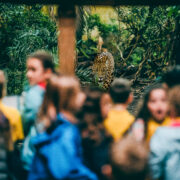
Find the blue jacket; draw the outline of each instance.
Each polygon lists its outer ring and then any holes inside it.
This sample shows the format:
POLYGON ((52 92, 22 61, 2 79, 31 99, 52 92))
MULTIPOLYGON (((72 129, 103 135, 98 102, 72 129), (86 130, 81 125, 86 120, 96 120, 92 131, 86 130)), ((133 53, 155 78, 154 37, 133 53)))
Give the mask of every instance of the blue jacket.
POLYGON ((180 127, 159 127, 156 132, 152 138, 150 144, 150 157, 149 162, 152 173, 153 179, 158 179, 162 176, 164 180, 180 180, 180 127))
POLYGON ((81 138, 78 129, 73 125, 62 117, 62 115, 58 115, 58 119, 54 125, 44 133, 38 135, 33 141, 37 151, 33 162, 31 170, 29 174, 28 180, 66 180, 97 180, 96 176, 87 168, 83 165, 82 160, 81 138))

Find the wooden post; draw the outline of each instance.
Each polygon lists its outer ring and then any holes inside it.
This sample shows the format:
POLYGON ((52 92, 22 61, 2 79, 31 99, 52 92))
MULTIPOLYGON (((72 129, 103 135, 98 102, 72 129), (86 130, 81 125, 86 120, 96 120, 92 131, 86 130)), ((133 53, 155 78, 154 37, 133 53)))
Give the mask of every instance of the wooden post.
POLYGON ((58 39, 59 55, 60 73, 68 75, 74 75, 75 73, 76 50, 75 52, 76 45, 75 28, 75 6, 72 4, 63 4, 59 6, 58 10, 59 22, 58 21, 59 27, 58 26, 59 34, 58 39))

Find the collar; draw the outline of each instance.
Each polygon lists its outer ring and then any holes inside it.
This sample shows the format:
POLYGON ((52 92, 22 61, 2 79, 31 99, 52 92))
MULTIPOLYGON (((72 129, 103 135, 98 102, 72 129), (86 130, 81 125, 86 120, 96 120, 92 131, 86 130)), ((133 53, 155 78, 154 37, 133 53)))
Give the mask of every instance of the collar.
POLYGON ((171 127, 180 127, 180 117, 176 117, 178 118, 173 118, 172 120, 171 127))
POLYGON ((46 88, 46 83, 45 82, 41 82, 37 84, 39 85, 37 86, 39 86, 43 89, 45 90, 46 88))

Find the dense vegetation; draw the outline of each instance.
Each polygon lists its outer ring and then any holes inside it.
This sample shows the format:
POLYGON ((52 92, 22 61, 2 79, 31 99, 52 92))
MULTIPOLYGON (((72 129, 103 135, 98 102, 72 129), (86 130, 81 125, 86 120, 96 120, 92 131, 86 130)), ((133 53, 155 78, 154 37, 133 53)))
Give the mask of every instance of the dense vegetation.
POLYGON ((23 89, 25 81, 25 65, 26 56, 34 51, 38 49, 45 49, 51 51, 49 52, 54 52, 57 46, 56 25, 48 16, 44 15, 41 11, 42 6, 34 6, 30 7, 26 6, 20 6, 8 4, 0 4, 0 50, 1 48, 0 57, 0 68, 5 70, 8 76, 8 94, 20 94, 23 89))
POLYGON ((119 7, 121 8, 114 8, 117 13, 117 19, 112 19, 112 24, 109 25, 102 23, 98 15, 91 15, 87 16, 84 31, 84 41, 83 38, 80 47, 80 51, 82 47, 84 47, 80 54, 83 56, 83 54, 87 57, 81 61, 84 61, 91 58, 90 54, 93 52, 96 47, 95 42, 97 42, 99 34, 103 38, 104 42, 104 47, 108 49, 114 56, 116 64, 115 75, 120 76, 134 75, 130 77, 135 81, 133 82, 137 82, 140 77, 151 79, 154 79, 161 75, 161 74, 167 67, 167 66, 175 64, 175 52, 178 39, 179 31, 180 27, 180 12, 179 7, 119 7), (86 47, 91 47, 89 49, 86 47))
MULTIPOLYGON (((154 79, 159 77, 164 70, 170 65, 175 64, 175 52, 178 38, 180 15, 179 7, 176 6, 172 7, 120 7, 113 9, 117 14, 117 18, 111 19, 111 23, 107 24, 102 22, 98 14, 93 14, 93 15, 84 9, 81 10, 81 23, 77 38, 77 54, 78 60, 76 72, 80 79, 84 82, 93 83, 93 76, 91 70, 92 63, 98 51, 98 40, 101 36, 104 42, 103 47, 107 48, 113 55, 115 60, 115 76, 128 76, 137 83, 142 78, 154 79)), ((49 51, 57 58, 57 35, 55 18, 44 14, 42 10, 42 6, 20 6, 8 4, 0 4, 0 62, 0 68, 5 70, 7 73, 9 82, 8 87, 8 94, 19 94, 22 92, 25 82, 25 65, 26 55, 38 49, 44 49, 49 51)))

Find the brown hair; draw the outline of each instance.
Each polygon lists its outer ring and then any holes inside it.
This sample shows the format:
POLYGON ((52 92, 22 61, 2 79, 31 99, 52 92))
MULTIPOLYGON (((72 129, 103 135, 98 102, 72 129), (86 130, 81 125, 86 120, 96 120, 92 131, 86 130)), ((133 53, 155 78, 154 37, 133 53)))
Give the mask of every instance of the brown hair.
POLYGON ((38 120, 49 119, 47 120, 51 119, 48 111, 49 107, 54 107, 56 114, 63 110, 70 111, 72 112, 76 110, 75 103, 77 95, 77 94, 80 90, 80 87, 79 82, 75 77, 60 75, 53 75, 49 80, 47 85, 45 94, 44 98, 40 111, 38 120))
POLYGON ((103 92, 98 88, 96 87, 89 87, 85 90, 86 96, 86 98, 83 106, 81 110, 78 115, 78 119, 80 120, 79 126, 82 134, 82 138, 88 140, 86 139, 90 140, 90 141, 93 148, 93 145, 97 145, 101 143, 106 139, 106 140, 110 141, 113 139, 112 138, 108 133, 105 128, 103 124, 103 120, 104 120, 101 113, 101 108, 100 104, 103 92), (85 135, 84 137, 84 133, 85 131, 85 135))
POLYGON ((118 179, 125 180, 144 180, 147 174, 147 165, 148 155, 148 151, 145 145, 145 144, 136 141, 133 137, 129 135, 124 138, 118 142, 117 142, 112 145, 110 157, 111 159, 112 172, 115 180, 120 180, 118 179))
POLYGON ((175 86, 171 89, 169 90, 168 95, 169 102, 170 108, 170 113, 174 113, 173 116, 178 117, 180 116, 180 85, 176 85, 178 86, 175 86))
POLYGON ((54 67, 53 56, 47 52, 43 50, 39 50, 37 51, 36 51, 33 53, 27 56, 27 59, 34 58, 38 59, 42 64, 44 69, 46 70, 47 69, 51 69, 53 73, 54 71, 55 73, 54 67))
POLYGON ((5 89, 6 83, 6 81, 4 73, 1 69, 0 71, 0 99, 4 97, 2 96, 4 96, 6 92, 6 87, 5 89))
POLYGON ((110 94, 112 99, 114 103, 125 103, 127 100, 131 92, 131 84, 129 80, 121 78, 118 78, 114 80, 110 88, 110 94))

